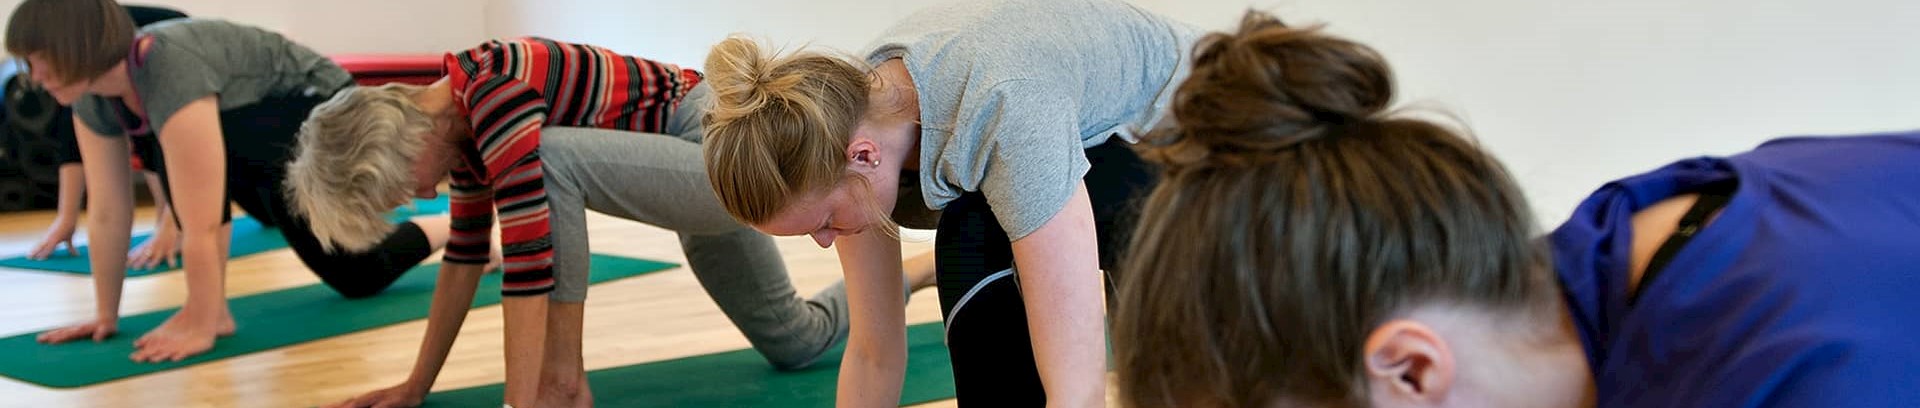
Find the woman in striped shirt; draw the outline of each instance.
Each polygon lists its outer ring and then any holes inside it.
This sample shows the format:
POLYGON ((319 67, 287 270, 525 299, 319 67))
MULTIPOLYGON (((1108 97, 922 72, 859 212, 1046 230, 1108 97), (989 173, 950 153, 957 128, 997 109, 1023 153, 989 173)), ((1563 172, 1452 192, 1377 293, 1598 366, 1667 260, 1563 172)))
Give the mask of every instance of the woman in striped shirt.
MULTIPOLYGON (((411 197, 434 197, 438 183, 451 175, 452 216, 451 234, 421 356, 408 382, 345 402, 346 406, 417 404, 430 387, 465 316, 487 256, 497 210, 505 262, 503 289, 507 336, 507 401, 516 406, 569 404, 590 399, 581 362, 581 331, 589 261, 585 211, 592 210, 677 231, 693 270, 715 301, 777 368, 805 366, 848 333, 844 289, 836 285, 807 300, 797 297, 771 239, 731 220, 705 185, 699 150, 706 90, 697 71, 615 53, 604 48, 535 38, 492 41, 445 57, 446 77, 426 87, 395 85, 347 90, 317 109, 302 129, 300 153, 292 166, 294 201, 309 213, 331 215, 314 226, 318 234, 350 248, 367 244, 383 230, 377 214, 411 197)), ((908 281, 931 285, 931 261, 918 277, 908 281)))

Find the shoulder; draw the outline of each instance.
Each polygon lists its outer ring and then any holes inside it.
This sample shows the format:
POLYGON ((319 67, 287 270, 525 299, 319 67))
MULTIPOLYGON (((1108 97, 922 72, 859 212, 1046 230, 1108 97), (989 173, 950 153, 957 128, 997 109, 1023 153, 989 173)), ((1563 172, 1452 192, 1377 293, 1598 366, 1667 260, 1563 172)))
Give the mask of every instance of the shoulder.
POLYGON ((157 23, 142 30, 142 35, 151 38, 150 43, 140 56, 150 60, 163 60, 189 57, 206 60, 242 58, 279 57, 291 47, 305 49, 279 33, 258 27, 221 20, 199 19, 188 18, 172 20, 157 23))
POLYGON ((86 95, 73 103, 72 108, 74 116, 96 133, 105 135, 122 133, 112 107, 113 102, 106 98, 94 95, 86 95))

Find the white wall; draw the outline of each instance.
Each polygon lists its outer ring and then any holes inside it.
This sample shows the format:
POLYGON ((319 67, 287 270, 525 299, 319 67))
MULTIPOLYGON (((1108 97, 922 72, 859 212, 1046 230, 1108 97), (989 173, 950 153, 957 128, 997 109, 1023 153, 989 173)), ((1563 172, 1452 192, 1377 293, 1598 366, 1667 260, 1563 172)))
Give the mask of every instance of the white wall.
MULTIPOLYGON (((1278 13, 1291 23, 1327 22, 1331 31, 1374 45, 1388 56, 1402 83, 1401 103, 1441 108, 1461 116, 1486 145, 1512 167, 1545 225, 1554 225, 1599 184, 1691 155, 1734 153, 1781 134, 1826 134, 1920 128, 1920 2, 1909 0, 1434 0, 1133 0, 1139 5, 1206 28, 1227 29, 1250 6, 1278 13)), ((939 0, 877 1, 716 0, 693 2, 634 2, 601 0, 488 0, 487 35, 494 37, 533 34, 591 43, 670 62, 699 66, 708 46, 730 32, 747 31, 780 42, 823 44, 855 52, 892 20, 939 0)))
POLYGON ((1920 129, 1920 2, 1909 0, 1448 0, 1304 0, 1273 2, 1152 0, 1146 6, 1181 19, 1215 27, 1229 27, 1248 4, 1278 12, 1292 24, 1326 21, 1330 30, 1373 45, 1388 56, 1403 84, 1402 101, 1437 105, 1464 116, 1474 131, 1520 178, 1544 224, 1555 225, 1599 184, 1691 155, 1736 153, 1776 136, 1920 129))
MULTIPOLYGON (((1508 163, 1528 191, 1544 223, 1555 224, 1598 184, 1690 155, 1737 152, 1777 135, 1838 133, 1920 128, 1920 0, 1447 0, 1133 0, 1146 7, 1207 28, 1229 28, 1247 6, 1274 11, 1295 24, 1324 20, 1332 31, 1376 46, 1390 58, 1402 82, 1402 102, 1440 107, 1462 116, 1485 144, 1508 163)), ((894 20, 937 0, 711 0, 693 1, 537 0, 153 0, 197 15, 233 19, 278 30, 325 53, 372 52, 438 52, 469 47, 487 38, 532 35, 603 45, 618 51, 694 67, 700 66, 710 45, 732 32, 748 32, 777 43, 822 45, 854 52, 894 20)), ((0 0, 9 11, 19 0, 0 0)))
POLYGON ((821 0, 799 1, 767 0, 634 1, 609 0, 487 0, 487 32, 490 37, 541 36, 564 41, 593 43, 620 52, 693 67, 701 66, 710 46, 732 33, 746 32, 777 44, 797 46, 810 43, 852 52, 863 46, 892 22, 927 4, 934 4, 936 0, 821 0))

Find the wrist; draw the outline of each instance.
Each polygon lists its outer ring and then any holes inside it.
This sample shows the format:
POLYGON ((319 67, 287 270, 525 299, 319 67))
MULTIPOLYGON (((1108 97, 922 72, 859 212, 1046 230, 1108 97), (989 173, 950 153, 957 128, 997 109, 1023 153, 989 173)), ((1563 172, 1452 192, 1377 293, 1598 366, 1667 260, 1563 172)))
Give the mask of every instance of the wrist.
POLYGON ((402 385, 402 389, 409 397, 423 397, 428 394, 434 381, 431 378, 423 380, 413 377, 409 377, 402 385))

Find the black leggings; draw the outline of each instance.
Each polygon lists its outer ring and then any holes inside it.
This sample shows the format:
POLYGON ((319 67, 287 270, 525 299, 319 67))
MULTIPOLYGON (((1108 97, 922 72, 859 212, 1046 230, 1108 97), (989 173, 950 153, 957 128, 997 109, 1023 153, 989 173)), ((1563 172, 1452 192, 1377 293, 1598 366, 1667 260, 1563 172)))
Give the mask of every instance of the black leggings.
MULTIPOLYGON (((293 215, 285 193, 286 166, 291 159, 299 126, 314 106, 325 101, 324 97, 302 96, 270 99, 220 112, 220 122, 227 154, 227 199, 267 226, 277 227, 298 256, 323 282, 346 298, 357 298, 375 295, 390 285, 403 273, 427 258, 434 250, 421 228, 412 222, 400 223, 394 233, 373 248, 361 253, 328 252, 323 249, 305 219, 293 215)), ((171 180, 166 171, 159 171, 160 178, 172 202, 171 180)), ((231 221, 231 207, 222 205, 222 222, 231 221)), ((155 142, 155 158, 164 160, 164 154, 155 142)))
MULTIPOLYGON (((947 343, 953 365, 958 401, 962 406, 1019 407, 1044 405, 1046 399, 1035 363, 1024 304, 1016 276, 1012 273, 1013 255, 1009 237, 1001 227, 982 193, 967 193, 947 205, 941 215, 935 242, 938 288, 947 328, 947 343)), ((1116 139, 1084 151, 1092 167, 1084 179, 1095 216, 1101 269, 1111 271, 1126 245, 1138 213, 1138 199, 1157 182, 1155 170, 1140 160, 1126 142, 1116 139)))

